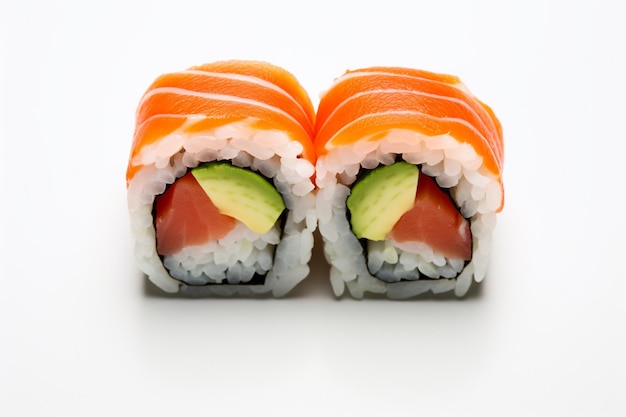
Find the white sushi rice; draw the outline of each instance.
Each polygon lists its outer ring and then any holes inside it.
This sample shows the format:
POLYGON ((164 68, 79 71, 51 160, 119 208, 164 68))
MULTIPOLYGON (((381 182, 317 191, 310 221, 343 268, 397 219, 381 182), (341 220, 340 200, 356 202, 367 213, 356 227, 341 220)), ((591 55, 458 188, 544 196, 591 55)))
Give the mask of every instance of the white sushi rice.
POLYGON ((221 284, 221 283, 236 284, 249 282, 257 274, 266 275, 273 266, 274 248, 280 241, 280 227, 276 225, 266 233, 262 235, 255 233, 239 221, 235 228, 224 238, 201 245, 185 247, 177 253, 163 257, 163 263, 172 276, 190 285, 221 284))
POLYGON ((326 257, 331 265, 330 280, 335 293, 338 297, 347 289, 355 298, 362 298, 366 293, 383 294, 393 299, 408 298, 430 291, 434 293, 453 291, 458 296, 465 295, 473 280, 479 282, 485 277, 491 248, 491 237, 496 221, 495 214, 501 202, 501 191, 497 178, 483 167, 481 158, 469 144, 461 143, 449 135, 425 136, 411 131, 398 129, 390 131, 382 140, 370 141, 366 138, 356 143, 335 148, 318 158, 316 167, 318 191, 316 207, 326 257), (398 155, 407 162, 421 166, 423 173, 435 178, 441 188, 448 188, 462 215, 470 221, 472 237, 472 259, 468 262, 457 259, 449 259, 437 254, 426 244, 414 242, 401 244, 390 239, 380 242, 368 242, 366 250, 351 231, 346 210, 346 200, 360 170, 394 163, 398 155))
POLYGON ((186 126, 198 120, 191 118, 181 128, 156 143, 144 147, 132 162, 143 166, 130 183, 128 189, 128 205, 135 242, 135 253, 139 267, 153 283, 168 292, 180 292, 197 295, 246 295, 270 293, 275 296, 283 296, 308 275, 313 242, 313 232, 317 225, 314 189, 311 179, 315 169, 309 161, 299 157, 303 150, 302 144, 294 141, 283 132, 252 129, 247 121, 233 123, 199 134, 190 135, 183 133, 186 126), (248 168, 272 179, 286 205, 286 217, 264 235, 256 234, 241 223, 219 242, 211 242, 205 245, 185 248, 178 253, 161 258, 156 250, 153 208, 155 197, 164 192, 167 186, 201 163, 226 159, 236 166, 248 168), (247 284, 256 274, 265 276, 262 284, 247 284))

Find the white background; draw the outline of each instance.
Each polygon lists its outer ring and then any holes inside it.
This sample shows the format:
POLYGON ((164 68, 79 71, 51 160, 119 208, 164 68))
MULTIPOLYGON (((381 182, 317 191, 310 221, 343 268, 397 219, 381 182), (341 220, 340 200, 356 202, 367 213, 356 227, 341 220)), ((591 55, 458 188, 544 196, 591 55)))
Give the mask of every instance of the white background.
POLYGON ((218 416, 376 416, 399 415, 458 416, 626 416, 625 198, 626 80, 626 34, 619 2, 481 2, 319 1, 226 1, 214 2, 46 2, 3 2, 0 8, 0 245, 0 415, 85 416, 213 415, 218 416), (504 126, 506 205, 498 220, 488 278, 464 299, 433 297, 410 301, 334 299, 328 280, 328 271, 317 241, 310 278, 285 300, 171 299, 148 284, 135 266, 125 199, 125 168, 132 138, 134 111, 142 93, 157 75, 197 64, 230 58, 261 59, 280 65, 296 75, 317 105, 318 95, 346 70, 372 65, 400 65, 459 75, 474 93, 493 108, 504 126))

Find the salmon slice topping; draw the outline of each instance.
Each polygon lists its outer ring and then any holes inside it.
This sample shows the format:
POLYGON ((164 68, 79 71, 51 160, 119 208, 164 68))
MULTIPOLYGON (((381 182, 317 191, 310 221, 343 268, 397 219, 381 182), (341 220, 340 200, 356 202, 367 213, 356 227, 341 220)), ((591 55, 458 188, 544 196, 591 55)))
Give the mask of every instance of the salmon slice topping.
POLYGON ((316 120, 314 146, 318 158, 361 142, 378 142, 387 138, 391 131, 402 130, 414 135, 416 144, 435 136, 449 136, 460 144, 468 144, 481 159, 481 163, 498 182, 501 193, 500 204, 497 211, 501 210, 504 203, 504 192, 501 178, 504 155, 501 125, 491 109, 479 100, 454 76, 398 67, 372 67, 347 72, 336 80, 332 86, 321 97, 316 120))
POLYGON ((472 144, 484 159, 486 168, 499 175, 501 169, 503 153, 502 149, 501 126, 490 109, 470 94, 457 77, 438 75, 424 71, 395 68, 375 67, 346 73, 322 96, 317 115, 315 145, 318 155, 323 155, 335 146, 357 142, 370 133, 362 128, 381 130, 401 117, 405 126, 412 125, 411 130, 430 136, 449 133, 459 141, 472 144), (351 124, 358 124, 357 128, 351 128, 351 124))
POLYGON ((180 135, 183 141, 192 136, 233 123, 241 123, 244 128, 280 131, 302 145, 301 156, 315 164, 315 154, 312 142, 314 132, 315 112, 307 93, 290 73, 279 67, 263 62, 234 60, 202 65, 158 77, 146 91, 137 109, 135 134, 127 174, 127 185, 147 162, 136 158, 145 147, 157 148, 161 141, 172 135, 180 135))

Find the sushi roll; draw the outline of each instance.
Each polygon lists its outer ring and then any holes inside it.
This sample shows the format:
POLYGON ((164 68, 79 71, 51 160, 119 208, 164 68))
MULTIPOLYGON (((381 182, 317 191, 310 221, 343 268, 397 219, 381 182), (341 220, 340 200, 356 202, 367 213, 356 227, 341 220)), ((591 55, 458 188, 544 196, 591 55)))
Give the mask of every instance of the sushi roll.
POLYGON ((408 298, 427 292, 440 293, 452 291, 458 296, 465 295, 473 281, 482 281, 486 274, 496 214, 503 208, 504 194, 502 179, 503 155, 502 128, 492 110, 473 96, 457 77, 407 68, 373 67, 348 72, 338 79, 321 97, 317 114, 314 144, 316 151, 317 214, 326 257, 331 265, 330 278, 334 292, 339 297, 347 288, 352 297, 361 298, 367 294, 379 294, 396 299, 408 298))
POLYGON ((224 61, 197 66, 158 77, 145 92, 137 108, 135 133, 126 174, 128 204, 138 266, 161 290, 193 295, 216 295, 220 296, 270 294, 278 297, 286 294, 308 275, 316 221, 313 177, 315 158, 312 140, 314 129, 314 109, 308 95, 292 75, 283 69, 267 63, 252 61, 224 61))

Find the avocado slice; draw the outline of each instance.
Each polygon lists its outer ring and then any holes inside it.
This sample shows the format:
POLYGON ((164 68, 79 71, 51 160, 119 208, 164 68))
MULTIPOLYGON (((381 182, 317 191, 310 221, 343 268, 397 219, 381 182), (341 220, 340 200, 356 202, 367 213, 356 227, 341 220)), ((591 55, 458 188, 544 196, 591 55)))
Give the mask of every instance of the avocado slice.
POLYGON ((350 220, 353 232, 358 239, 363 238, 375 241, 384 240, 402 215, 412 208, 415 202, 419 172, 418 167, 406 162, 397 162, 390 165, 378 167, 365 175, 354 184, 346 203, 351 216, 350 220))
POLYGON ((232 217, 242 222, 253 231, 259 234, 264 234, 271 229, 285 208, 284 202, 281 195, 269 181, 254 171, 234 166, 225 162, 209 162, 201 165, 191 170, 192 174, 217 208, 221 213, 232 217))

